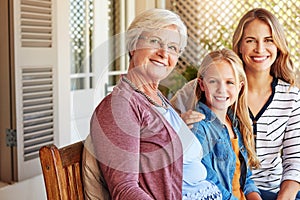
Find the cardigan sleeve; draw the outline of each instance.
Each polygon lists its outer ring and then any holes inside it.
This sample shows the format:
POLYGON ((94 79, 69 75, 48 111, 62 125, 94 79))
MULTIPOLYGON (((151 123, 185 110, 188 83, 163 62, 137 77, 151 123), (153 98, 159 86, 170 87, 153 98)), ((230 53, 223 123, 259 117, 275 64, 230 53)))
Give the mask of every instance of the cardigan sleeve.
POLYGON ((107 98, 99 105, 94 114, 91 121, 91 134, 93 141, 97 158, 99 161, 101 170, 105 179, 112 198, 113 199, 131 200, 134 199, 152 199, 139 185, 139 176, 140 140, 140 127, 138 119, 138 115, 135 114, 129 102, 125 98, 119 97, 117 101, 114 102, 114 98, 107 98))

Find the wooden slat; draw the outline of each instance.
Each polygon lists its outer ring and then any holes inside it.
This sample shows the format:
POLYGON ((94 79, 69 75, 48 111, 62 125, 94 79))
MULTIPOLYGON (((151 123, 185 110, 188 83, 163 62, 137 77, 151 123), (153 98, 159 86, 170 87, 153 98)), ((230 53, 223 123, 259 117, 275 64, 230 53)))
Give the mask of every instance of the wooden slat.
POLYGON ((80 200, 84 200, 83 189, 81 174, 81 163, 83 147, 83 142, 78 142, 71 145, 64 147, 58 150, 55 145, 51 145, 45 146, 40 149, 40 158, 43 171, 44 179, 47 195, 48 200, 72 200, 76 199, 80 200))
MULTIPOLYGON (((77 163, 76 165, 75 163, 75 176, 76 182, 75 180, 76 184, 76 190, 79 191, 83 188, 82 181, 81 167, 81 163, 77 163)), ((84 196, 82 192, 77 192, 78 196, 78 199, 80 200, 84 200, 84 196)))
POLYGON ((73 168, 73 165, 66 167, 66 174, 69 186, 68 184, 68 190, 69 194, 68 194, 70 199, 77 199, 77 197, 76 193, 77 193, 75 184, 75 180, 73 168))
POLYGON ((61 161, 60 157, 59 152, 56 147, 57 146, 51 145, 47 146, 45 146, 40 149, 40 160, 44 177, 45 184, 47 195, 48 200, 53 199, 58 199, 56 200, 62 199, 62 196, 66 196, 66 194, 63 195, 64 192, 61 187, 61 182, 65 182, 65 178, 58 173, 62 170, 62 165, 60 165, 61 161))

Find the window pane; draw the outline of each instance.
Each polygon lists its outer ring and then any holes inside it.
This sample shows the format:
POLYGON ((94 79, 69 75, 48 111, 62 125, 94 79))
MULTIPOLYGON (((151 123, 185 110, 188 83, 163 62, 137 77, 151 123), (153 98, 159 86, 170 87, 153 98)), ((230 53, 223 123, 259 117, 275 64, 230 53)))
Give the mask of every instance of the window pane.
POLYGON ((71 88, 72 92, 73 90, 77 90, 84 89, 85 88, 84 79, 85 78, 73 78, 75 79, 71 79, 71 88))

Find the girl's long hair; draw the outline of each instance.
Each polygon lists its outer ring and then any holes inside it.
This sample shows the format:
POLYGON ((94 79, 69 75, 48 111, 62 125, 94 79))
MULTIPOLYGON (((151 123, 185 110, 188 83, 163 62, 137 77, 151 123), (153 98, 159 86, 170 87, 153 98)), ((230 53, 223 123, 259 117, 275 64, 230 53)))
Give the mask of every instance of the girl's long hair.
MULTIPOLYGON (((260 164, 256 154, 255 147, 254 136, 252 130, 251 122, 249 117, 249 113, 247 100, 248 90, 246 75, 244 71, 242 62, 238 56, 231 50, 225 48, 221 50, 213 51, 205 56, 199 68, 197 78, 199 79, 203 79, 208 68, 216 62, 219 61, 226 61, 231 65, 235 75, 237 85, 235 87, 239 87, 242 82, 243 84, 239 92, 238 99, 233 104, 230 108, 234 111, 234 117, 237 117, 239 124, 239 129, 243 138, 243 141, 248 153, 248 163, 251 168, 258 168, 260 164)), ((205 94, 201 89, 198 83, 195 91, 197 99, 206 104, 205 94)))

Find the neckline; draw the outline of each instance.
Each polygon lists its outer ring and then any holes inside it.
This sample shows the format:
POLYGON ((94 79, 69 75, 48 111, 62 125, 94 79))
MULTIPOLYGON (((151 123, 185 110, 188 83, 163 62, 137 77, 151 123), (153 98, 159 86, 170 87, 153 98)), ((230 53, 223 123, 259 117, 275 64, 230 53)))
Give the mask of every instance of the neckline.
POLYGON ((161 107, 165 109, 169 108, 168 107, 168 106, 161 94, 158 91, 157 93, 158 97, 162 100, 162 105, 159 104, 150 97, 150 96, 143 92, 139 89, 128 79, 126 78, 128 77, 124 76, 123 75, 122 80, 125 82, 135 91, 141 94, 152 104, 157 107, 161 107))
POLYGON ((251 117, 252 121, 258 121, 258 120, 265 111, 269 105, 270 105, 273 100, 275 93, 275 88, 278 83, 278 78, 273 77, 273 80, 271 84, 272 92, 270 96, 265 104, 257 114, 258 115, 254 116, 250 109, 249 107, 248 109, 250 115, 250 119, 251 117))

